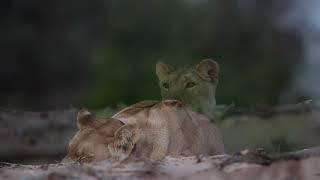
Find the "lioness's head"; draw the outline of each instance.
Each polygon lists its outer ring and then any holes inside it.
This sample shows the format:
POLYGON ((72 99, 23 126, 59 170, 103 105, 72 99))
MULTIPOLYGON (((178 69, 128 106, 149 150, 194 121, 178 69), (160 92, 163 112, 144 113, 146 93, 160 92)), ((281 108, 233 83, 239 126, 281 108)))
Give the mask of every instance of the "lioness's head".
POLYGON ((110 118, 105 119, 101 118, 97 118, 89 112, 83 110, 78 113, 77 118, 78 131, 69 143, 69 148, 67 154, 62 162, 74 161, 83 162, 90 162, 99 160, 110 159, 112 155, 108 146, 114 139, 114 135, 117 130, 125 124, 116 119, 110 118))
POLYGON ((161 95, 163 100, 168 99, 175 99, 180 101, 194 110, 200 112, 206 112, 208 107, 213 108, 215 105, 215 95, 217 84, 218 84, 219 66, 217 62, 213 60, 209 59, 205 59, 200 61, 197 65, 190 67, 185 67, 175 68, 161 62, 157 63, 156 68, 156 73, 159 80, 159 84, 161 91, 161 95))

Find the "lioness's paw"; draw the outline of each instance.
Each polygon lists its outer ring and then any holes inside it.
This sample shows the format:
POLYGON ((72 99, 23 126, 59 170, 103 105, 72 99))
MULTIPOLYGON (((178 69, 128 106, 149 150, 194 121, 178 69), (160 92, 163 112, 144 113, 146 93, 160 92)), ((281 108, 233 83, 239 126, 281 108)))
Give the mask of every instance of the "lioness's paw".
POLYGON ((127 138, 122 137, 119 139, 115 139, 114 143, 108 144, 108 149, 110 153, 111 159, 117 161, 121 161, 125 159, 129 156, 131 152, 134 147, 134 144, 129 139, 129 142, 127 138))
POLYGON ((113 159, 117 161, 121 161, 125 159, 129 156, 131 152, 134 147, 135 143, 137 142, 139 138, 141 133, 141 129, 137 128, 133 125, 124 125, 115 132, 114 140, 112 143, 108 144, 108 148, 111 156, 111 159, 113 159))
POLYGON ((134 125, 124 125, 115 132, 115 141, 118 141, 119 144, 124 143, 130 142, 134 144, 138 141, 139 138, 141 133, 141 129, 137 127, 134 125))
POLYGON ((121 161, 129 157, 130 154, 133 148, 133 145, 128 144, 120 145, 116 143, 112 143, 114 144, 109 144, 107 147, 110 153, 111 160, 117 161, 121 161))

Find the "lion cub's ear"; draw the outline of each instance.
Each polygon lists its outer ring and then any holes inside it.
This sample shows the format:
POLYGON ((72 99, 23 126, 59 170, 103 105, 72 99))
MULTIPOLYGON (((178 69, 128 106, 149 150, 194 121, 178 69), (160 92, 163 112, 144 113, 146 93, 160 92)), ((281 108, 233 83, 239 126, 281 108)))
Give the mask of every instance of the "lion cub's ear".
POLYGON ((201 78, 207 81, 217 82, 216 81, 218 80, 219 70, 220 70, 219 66, 217 62, 211 59, 203 59, 205 60, 201 60, 199 64, 196 65, 196 70, 201 78))
POLYGON ((158 62, 156 65, 156 73, 158 77, 158 79, 162 79, 170 73, 173 69, 173 68, 166 64, 161 62, 158 62))
POLYGON ((94 123, 94 115, 88 111, 86 110, 80 110, 77 115, 77 125, 80 130, 81 130, 85 128, 92 127, 94 123))

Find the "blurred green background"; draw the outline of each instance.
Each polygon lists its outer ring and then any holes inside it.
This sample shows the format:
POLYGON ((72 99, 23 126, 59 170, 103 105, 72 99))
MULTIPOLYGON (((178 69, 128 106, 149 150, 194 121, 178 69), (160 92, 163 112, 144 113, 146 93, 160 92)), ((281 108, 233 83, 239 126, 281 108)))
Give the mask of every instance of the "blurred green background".
MULTIPOLYGON (((106 23, 106 42, 103 47, 97 49, 93 59, 94 82, 85 105, 94 108, 99 108, 119 102, 129 104, 146 99, 159 99, 159 91, 155 74, 155 62, 160 61, 179 66, 195 64, 204 58, 212 58, 219 62, 222 69, 217 94, 218 104, 228 104, 232 102, 239 104, 267 103, 272 104, 279 103, 280 98, 291 82, 295 68, 302 62, 302 37, 297 32, 280 29, 276 24, 278 14, 283 13, 290 4, 282 3, 275 1, 258 1, 253 5, 251 15, 244 15, 239 6, 240 1, 197 1, 165 0, 163 1, 113 1, 106 23)), ((292 103, 302 97, 298 94, 292 99, 292 103)))
POLYGON ((308 85, 314 84, 319 68, 319 62, 311 64, 310 79, 303 77, 310 58, 317 59, 308 49, 317 48, 308 42, 317 33, 319 21, 312 19, 319 8, 317 1, 312 1, 299 10, 300 1, 286 0, 231 0, 227 1, 221 0, 140 0, 136 1, 124 0, 90 0, 48 1, 33 0, 27 3, 21 0, 3 0, 1 4, 1 48, 0 81, 3 86, 1 90, 1 106, 23 109, 55 109, 73 106, 94 109, 109 107, 116 107, 118 103, 129 104, 148 99, 160 99, 160 94, 155 73, 155 62, 160 61, 179 66, 193 65, 205 58, 211 58, 219 62, 221 69, 220 81, 217 92, 217 104, 229 104, 233 102, 238 105, 244 105, 260 103, 266 104, 293 103, 309 98, 316 98, 320 88, 316 88, 316 93, 308 91, 300 80, 308 85))

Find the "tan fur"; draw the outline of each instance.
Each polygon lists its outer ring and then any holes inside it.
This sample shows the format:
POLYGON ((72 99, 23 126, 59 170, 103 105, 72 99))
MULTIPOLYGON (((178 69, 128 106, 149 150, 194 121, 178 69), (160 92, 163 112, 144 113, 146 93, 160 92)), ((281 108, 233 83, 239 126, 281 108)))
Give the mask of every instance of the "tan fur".
POLYGON ((185 107, 179 102, 179 101, 173 100, 166 100, 145 108, 141 107, 141 103, 138 108, 135 105, 125 109, 112 117, 118 119, 127 124, 137 124, 142 130, 140 137, 136 145, 136 151, 133 153, 140 158, 145 156, 153 160, 158 160, 163 158, 168 155, 173 156, 183 155, 208 154, 212 155, 215 154, 220 154, 224 153, 224 147, 221 134, 219 130, 215 124, 210 122, 208 118, 185 107), (131 113, 133 109, 137 110, 140 109, 140 112, 131 113))
MULTIPOLYGON (((114 129, 108 130, 116 133, 111 137, 109 141, 101 141, 99 135, 97 138, 98 130, 90 131, 93 138, 87 139, 81 137, 88 137, 88 135, 82 135, 87 133, 86 129, 80 128, 80 130, 71 142, 69 153, 71 151, 76 152, 88 144, 92 144, 93 146, 90 152, 94 156, 97 154, 100 158, 91 158, 95 160, 103 159, 100 152, 96 153, 94 147, 98 147, 102 143, 105 146, 104 159, 108 159, 123 160, 129 156, 154 160, 158 160, 162 159, 166 156, 193 155, 211 155, 224 153, 224 147, 221 134, 216 125, 210 122, 208 118, 185 107, 179 101, 173 100, 166 100, 158 103, 153 101, 143 102, 133 105, 117 113, 110 120, 113 122, 101 124, 102 128, 103 126, 110 127, 112 123, 114 129), (120 127, 118 126, 117 119, 125 124, 120 127)), ((73 160, 77 158, 70 158, 68 154, 65 159, 69 159, 73 160)), ((99 147, 97 151, 100 151, 99 147)))

